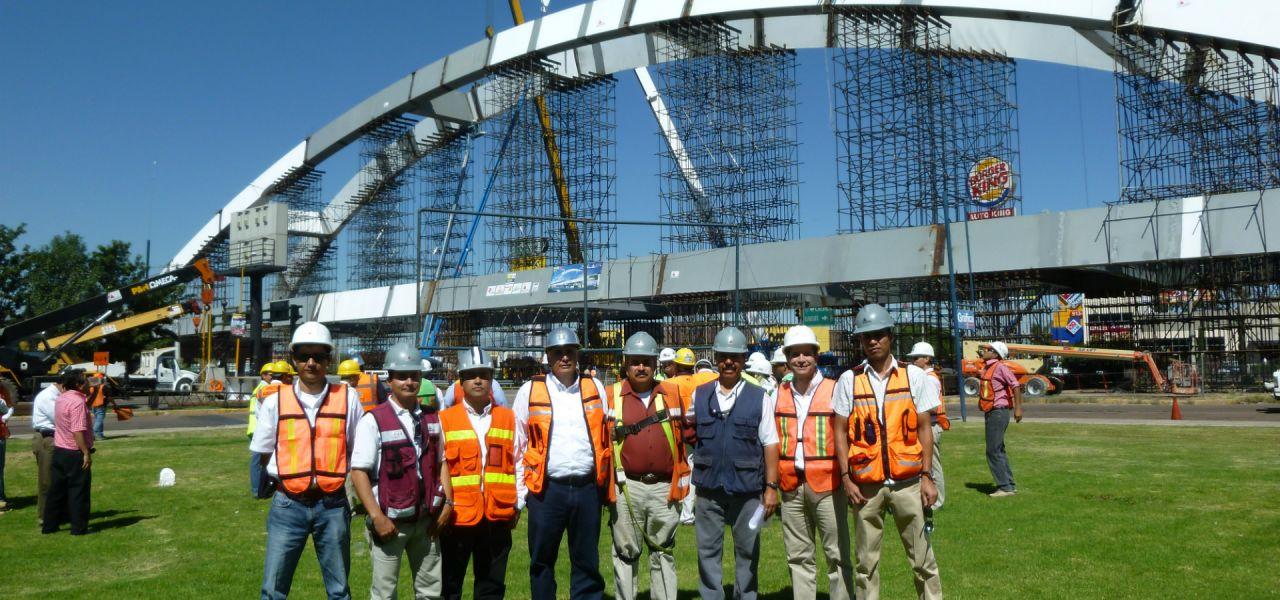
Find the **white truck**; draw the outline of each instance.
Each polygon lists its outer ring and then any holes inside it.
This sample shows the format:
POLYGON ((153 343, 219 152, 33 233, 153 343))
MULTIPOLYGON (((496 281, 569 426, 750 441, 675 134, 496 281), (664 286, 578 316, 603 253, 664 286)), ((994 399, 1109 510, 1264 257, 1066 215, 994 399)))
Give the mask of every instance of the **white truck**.
POLYGON ((1280 401, 1280 369, 1278 369, 1274 372, 1273 372, 1269 381, 1264 382, 1264 387, 1272 393, 1275 400, 1280 401))
POLYGON ((198 374, 180 368, 180 347, 175 343, 174 345, 145 351, 141 354, 139 368, 132 373, 127 373, 127 368, 124 362, 110 363, 104 367, 95 365, 91 362, 72 365, 76 368, 105 372, 106 376, 126 386, 129 391, 149 391, 188 394, 195 389, 198 374))

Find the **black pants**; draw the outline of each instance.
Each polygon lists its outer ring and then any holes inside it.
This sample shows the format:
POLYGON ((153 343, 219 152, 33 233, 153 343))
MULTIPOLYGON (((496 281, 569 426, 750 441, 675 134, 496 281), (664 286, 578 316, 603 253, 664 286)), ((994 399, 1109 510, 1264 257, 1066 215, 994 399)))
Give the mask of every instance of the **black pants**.
POLYGON ((502 599, 505 595, 505 580, 507 561, 512 542, 511 532, 506 522, 493 522, 485 520, 476 525, 464 527, 454 526, 442 538, 442 577, 443 599, 448 600, 462 599, 468 564, 472 564, 474 573, 474 596, 475 600, 502 599))
POLYGON ((90 506, 91 469, 83 469, 83 454, 78 450, 70 450, 62 448, 55 448, 52 457, 51 482, 43 526, 43 533, 57 532, 63 521, 69 521, 71 535, 87 534, 90 506))

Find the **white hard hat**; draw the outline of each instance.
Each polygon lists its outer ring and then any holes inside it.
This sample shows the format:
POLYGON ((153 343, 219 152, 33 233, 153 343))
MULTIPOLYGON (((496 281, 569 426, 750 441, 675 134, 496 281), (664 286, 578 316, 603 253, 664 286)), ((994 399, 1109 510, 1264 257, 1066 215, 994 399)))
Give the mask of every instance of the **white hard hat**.
POLYGON ((299 326, 295 331, 292 338, 290 347, 295 350, 299 345, 312 344, 323 345, 331 349, 333 346, 332 337, 328 328, 320 322, 312 321, 308 321, 299 326))
POLYGON ((800 345, 813 345, 816 349, 820 347, 815 333, 810 327, 803 325, 795 325, 788 330, 784 336, 782 348, 784 350, 790 347, 800 345))
POLYGON ((664 347, 660 352, 658 358, 658 362, 662 363, 674 361, 675 357, 675 349, 668 347, 664 347))
POLYGON ((759 352, 753 352, 746 362, 746 366, 745 370, 749 373, 768 376, 767 375, 771 374, 772 370, 770 363, 766 360, 763 354, 759 352))
POLYGON ((782 348, 779 348, 774 351, 771 361, 771 363, 778 364, 785 364, 788 362, 782 348))
POLYGON ((429 360, 425 358, 421 360, 422 363, 421 372, 425 374, 431 371, 432 366, 429 360))
POLYGON ((995 341, 988 344, 998 354, 1001 359, 1007 359, 1009 351, 1006 343, 999 341, 995 341))
POLYGON ((934 349, 931 344, 922 341, 914 344, 911 350, 907 355, 908 358, 914 358, 923 356, 931 358, 935 357, 934 349))

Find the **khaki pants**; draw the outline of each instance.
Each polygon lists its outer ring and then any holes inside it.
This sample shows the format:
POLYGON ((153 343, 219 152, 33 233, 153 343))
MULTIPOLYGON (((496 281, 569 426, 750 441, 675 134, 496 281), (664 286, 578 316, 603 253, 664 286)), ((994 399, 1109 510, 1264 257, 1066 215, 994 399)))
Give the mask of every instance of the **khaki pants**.
POLYGON ((933 440, 933 447, 931 475, 937 490, 937 500, 931 508, 937 510, 943 506, 945 499, 945 484, 943 468, 941 457, 941 438, 944 431, 939 425, 935 424, 932 427, 934 435, 933 440))
POLYGON ((647 546, 649 551, 650 597, 655 600, 677 600, 677 586, 675 562, 673 553, 676 532, 680 523, 681 503, 669 501, 671 487, 670 480, 650 484, 628 480, 617 491, 617 505, 610 509, 615 587, 618 600, 635 600, 642 552, 647 546))
POLYGON ((32 451, 37 463, 38 479, 37 518, 42 523, 44 518, 46 501, 52 480, 52 460, 54 446, 53 437, 46 437, 35 431, 32 438, 32 451))
POLYGON ((423 518, 416 522, 396 523, 397 535, 386 542, 376 543, 366 526, 366 538, 369 542, 372 573, 370 597, 374 599, 398 599, 397 585, 399 578, 401 555, 407 554, 410 567, 413 572, 414 598, 419 600, 440 598, 442 593, 440 542, 428 534, 427 529, 433 519, 423 518))
POLYGON ((818 546, 815 531, 822 536, 822 549, 825 556, 830 600, 848 600, 852 582, 852 575, 848 560, 850 547, 847 514, 848 501, 842 490, 820 494, 812 491, 807 483, 795 490, 783 493, 780 511, 784 542, 792 584, 792 597, 798 599, 814 599, 817 595, 815 550, 818 546))
POLYGON ((939 572, 931 545, 924 531, 924 509, 920 494, 921 485, 917 480, 907 485, 859 484, 861 495, 869 500, 862 506, 855 505, 855 540, 857 597, 861 600, 879 600, 879 566, 884 525, 884 516, 887 509, 892 507, 894 520, 913 570, 915 586, 920 599, 942 599, 939 572))

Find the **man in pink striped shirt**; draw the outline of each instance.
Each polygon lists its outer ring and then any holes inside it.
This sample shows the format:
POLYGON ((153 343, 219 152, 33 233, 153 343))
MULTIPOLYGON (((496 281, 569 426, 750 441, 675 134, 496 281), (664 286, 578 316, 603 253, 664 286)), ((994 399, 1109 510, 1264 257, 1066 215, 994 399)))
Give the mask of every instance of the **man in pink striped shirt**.
POLYGON ((80 370, 68 370, 61 375, 61 383, 64 390, 55 402, 54 437, 54 451, 52 459, 52 480, 42 530, 45 534, 57 532, 63 520, 69 521, 71 535, 82 535, 88 533, 87 527, 90 511, 91 457, 93 450, 92 419, 84 392, 87 384, 84 372, 80 370))

